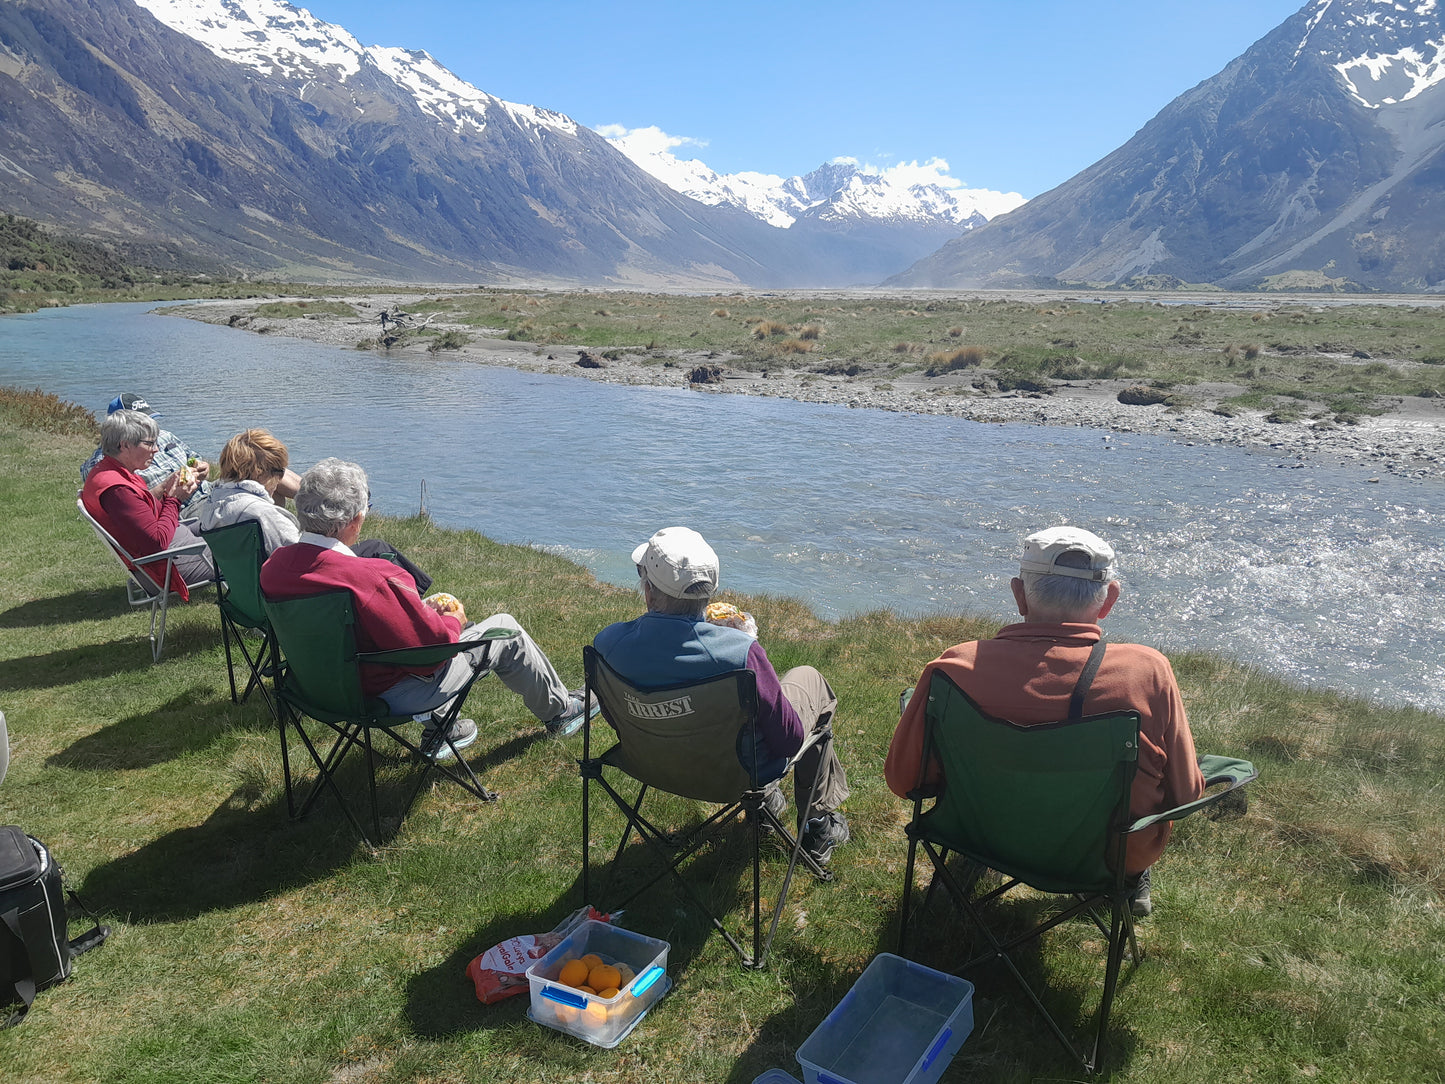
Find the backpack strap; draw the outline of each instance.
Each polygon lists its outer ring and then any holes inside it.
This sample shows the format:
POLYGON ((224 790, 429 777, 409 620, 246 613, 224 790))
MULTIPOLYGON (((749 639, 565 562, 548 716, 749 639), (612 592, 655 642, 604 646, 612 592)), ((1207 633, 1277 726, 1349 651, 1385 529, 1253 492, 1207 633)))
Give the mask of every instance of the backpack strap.
POLYGON ((73 890, 67 889, 67 894, 72 902, 94 923, 91 929, 69 941, 69 946, 72 959, 102 944, 111 933, 111 928, 100 924, 98 918, 84 903, 73 890))
POLYGON ((14 994, 23 1004, 0 1024, 0 1028, 12 1027, 22 1022, 34 1001, 37 989, 30 963, 25 932, 20 923, 18 909, 13 908, 0 915, 0 919, 8 929, 14 940, 13 952, 23 956, 26 962, 27 974, 22 978, 14 978, 12 986, 14 994))
POLYGON ((1082 718, 1084 701, 1101 664, 1106 647, 1106 643, 1102 635, 1092 649, 1071 696, 1069 710, 1067 718, 1069 722, 1076 722, 1082 718))

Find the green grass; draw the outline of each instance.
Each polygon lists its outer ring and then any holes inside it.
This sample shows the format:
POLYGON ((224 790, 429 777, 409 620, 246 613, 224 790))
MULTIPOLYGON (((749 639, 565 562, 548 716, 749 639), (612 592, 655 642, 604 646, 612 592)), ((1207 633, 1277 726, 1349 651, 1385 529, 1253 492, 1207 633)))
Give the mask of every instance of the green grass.
POLYGON ((344 302, 332 301, 301 301, 272 302, 257 306, 256 316, 287 319, 301 318, 310 315, 331 315, 353 317, 358 315, 354 307, 344 302))
MULTIPOLYGON (((745 1084, 770 1065, 798 1071, 793 1053, 877 952, 894 948, 907 810, 880 780, 900 689, 947 644, 990 633, 993 624, 966 616, 910 618, 881 611, 828 624, 785 597, 729 595, 755 615, 776 665, 816 664, 840 693, 839 750, 850 775, 853 842, 837 851, 833 884, 799 878, 768 970, 744 973, 722 941, 688 916, 672 890, 656 891, 628 910, 627 926, 670 941, 674 988, 616 1051, 597 1050, 527 1021, 525 996, 488 1008, 477 1003, 462 971, 475 954, 508 935, 546 930, 579 904, 579 740, 551 742, 496 680, 481 683, 467 704, 482 733, 471 753, 501 801, 483 807, 452 787, 426 792, 390 844, 374 855, 361 848, 329 800, 299 824, 286 819, 276 734, 258 699, 237 708, 228 699, 216 613, 208 597, 172 612, 164 659, 151 666, 142 613, 126 609, 118 571, 74 514, 74 469, 92 447, 88 438, 27 428, 15 405, 0 401, 0 544, 0 684, 15 757, 0 793, 0 822, 19 824, 48 842, 73 885, 116 931, 105 946, 77 961, 73 980, 42 994, 27 1023, 0 1036, 6 1083, 52 1082, 712 1081, 745 1084)), ((1225 658, 1190 652, 1174 659, 1200 748, 1250 757, 1263 770, 1243 819, 1186 821, 1156 871, 1156 913, 1139 931, 1148 957, 1124 987, 1115 1009, 1113 1081, 1440 1081, 1444 1043, 1445 718, 1295 687, 1225 658)), ((368 529, 400 545, 475 613, 513 612, 577 684, 582 646, 602 624, 637 613, 636 592, 606 586, 567 560, 416 519, 368 521, 368 529)), ((976 1027, 944 1081, 1074 1080, 1059 1049, 1003 974, 977 974, 976 1027)), ((1073 923, 1053 933, 1028 965, 1046 978, 1050 1004, 1071 1022, 1091 1003, 1103 967, 1093 927, 1073 923)), ((707 853, 713 896, 741 901, 748 875, 738 862, 707 853)), ((939 914, 925 946, 935 963, 956 960, 961 927, 939 914)), ((599 843, 621 824, 597 804, 593 825, 599 843)))
POLYGON ((786 364, 828 374, 846 370, 878 378, 926 371, 930 377, 969 367, 1002 373, 1007 385, 1101 378, 1158 381, 1182 387, 1202 383, 1234 383, 1260 394, 1293 396, 1330 403, 1348 398, 1352 414, 1371 411, 1377 396, 1445 393, 1445 372, 1432 367, 1445 353, 1445 309, 1369 303, 1322 308, 1285 301, 1238 306, 1191 307, 1127 300, 1101 305, 1059 300, 1044 304, 1002 300, 771 297, 766 295, 684 296, 620 292, 584 293, 481 291, 423 298, 414 308, 512 340, 625 351, 641 357, 656 351, 714 351, 730 355, 728 364, 750 371, 786 364))

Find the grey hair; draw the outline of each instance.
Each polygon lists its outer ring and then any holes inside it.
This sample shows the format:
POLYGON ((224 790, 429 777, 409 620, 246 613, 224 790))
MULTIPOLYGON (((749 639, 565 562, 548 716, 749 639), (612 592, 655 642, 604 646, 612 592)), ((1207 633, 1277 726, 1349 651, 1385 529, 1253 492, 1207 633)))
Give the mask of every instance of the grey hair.
POLYGON ((297 517, 303 530, 335 538, 354 519, 366 511, 369 497, 368 481, 364 470, 357 464, 332 457, 321 460, 302 475, 295 502, 297 517))
MULTIPOLYGON (((1116 570, 1112 566, 1104 571, 1105 578, 1100 581, 1068 576, 1026 571, 1020 573, 1027 602, 1031 613, 1043 616, 1053 616, 1062 622, 1092 621, 1107 597, 1109 583, 1116 579, 1116 570)), ((1055 565, 1076 568, 1089 568, 1090 556, 1080 551, 1067 551, 1056 557, 1055 565)))
POLYGON ((688 616, 702 619, 709 602, 709 596, 698 596, 679 598, 668 594, 650 580, 641 566, 637 566, 638 576, 652 588, 650 611, 664 614, 688 616))
POLYGON ((158 423, 149 415, 143 412, 126 409, 122 409, 109 414, 101 423, 101 450, 104 455, 114 456, 119 453, 123 444, 137 445, 143 440, 155 440, 159 431, 158 423))

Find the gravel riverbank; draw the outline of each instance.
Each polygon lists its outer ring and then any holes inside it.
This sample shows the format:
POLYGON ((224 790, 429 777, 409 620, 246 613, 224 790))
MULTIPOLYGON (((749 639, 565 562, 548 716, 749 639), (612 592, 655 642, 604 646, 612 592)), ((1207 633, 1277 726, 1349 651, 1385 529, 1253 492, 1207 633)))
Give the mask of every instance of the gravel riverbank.
MULTIPOLYGON (((1431 481, 1445 478, 1445 399, 1408 396, 1385 398, 1386 412, 1348 425, 1311 420, 1307 403, 1303 420, 1267 421, 1265 411, 1242 411, 1229 416, 1213 412, 1217 402, 1246 390, 1234 384, 1202 385, 1180 390, 1189 404, 1181 407, 1124 405, 1117 397, 1131 380, 1056 381, 1046 392, 980 391, 974 374, 830 375, 802 369, 776 368, 760 373, 729 367, 729 356, 705 352, 661 351, 606 359, 579 347, 551 346, 486 337, 484 330, 432 320, 429 331, 460 331, 469 341, 445 354, 468 361, 629 385, 691 387, 698 392, 763 395, 852 407, 958 417, 988 423, 1016 423, 1086 427, 1116 432, 1163 435, 1190 444, 1222 444, 1261 451, 1279 457, 1284 465, 1312 460, 1363 466, 1372 471, 1431 481)), ((359 316, 311 314, 296 319, 258 316, 259 301, 214 301, 168 307, 164 312, 262 334, 278 334, 351 349, 378 336, 380 313, 415 303, 415 295, 375 294, 344 299, 359 316)), ((427 356, 428 341, 415 338, 390 354, 427 356)))

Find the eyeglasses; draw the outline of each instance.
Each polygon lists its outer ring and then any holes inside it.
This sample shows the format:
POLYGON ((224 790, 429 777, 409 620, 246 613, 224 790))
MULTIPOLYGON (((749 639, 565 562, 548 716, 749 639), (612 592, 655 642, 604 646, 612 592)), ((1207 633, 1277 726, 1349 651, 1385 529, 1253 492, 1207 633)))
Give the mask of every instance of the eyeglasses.
POLYGON ((158 442, 155 440, 142 440, 137 442, 138 446, 148 448, 155 451, 158 447, 158 442))
POLYGON ((368 489, 367 496, 366 510, 372 510, 373 504, 370 491, 368 489))

